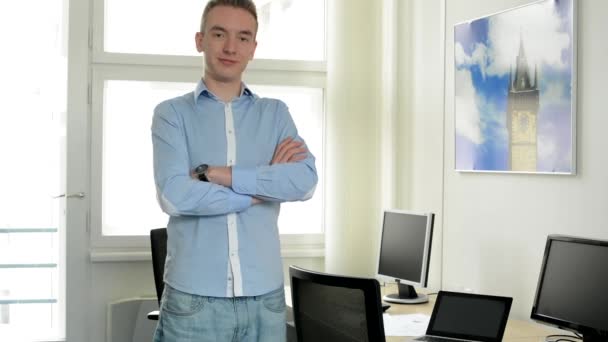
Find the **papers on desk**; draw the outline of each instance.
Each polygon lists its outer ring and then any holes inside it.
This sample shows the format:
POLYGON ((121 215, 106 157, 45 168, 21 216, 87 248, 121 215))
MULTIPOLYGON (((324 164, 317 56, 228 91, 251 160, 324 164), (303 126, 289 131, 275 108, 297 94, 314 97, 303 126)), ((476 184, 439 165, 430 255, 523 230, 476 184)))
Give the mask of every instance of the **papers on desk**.
POLYGON ((430 320, 430 316, 425 314, 392 314, 384 313, 383 316, 385 336, 420 336, 425 334, 430 320))

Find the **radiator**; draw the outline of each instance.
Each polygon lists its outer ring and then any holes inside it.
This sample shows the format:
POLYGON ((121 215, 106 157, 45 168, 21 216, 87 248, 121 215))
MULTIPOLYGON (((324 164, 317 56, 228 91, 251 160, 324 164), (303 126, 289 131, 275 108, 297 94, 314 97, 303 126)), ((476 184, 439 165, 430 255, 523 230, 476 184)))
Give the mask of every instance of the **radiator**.
POLYGON ((147 314, 151 311, 158 310, 158 303, 156 298, 128 298, 109 303, 107 308, 106 337, 106 342, 151 342, 157 321, 147 320, 147 314))

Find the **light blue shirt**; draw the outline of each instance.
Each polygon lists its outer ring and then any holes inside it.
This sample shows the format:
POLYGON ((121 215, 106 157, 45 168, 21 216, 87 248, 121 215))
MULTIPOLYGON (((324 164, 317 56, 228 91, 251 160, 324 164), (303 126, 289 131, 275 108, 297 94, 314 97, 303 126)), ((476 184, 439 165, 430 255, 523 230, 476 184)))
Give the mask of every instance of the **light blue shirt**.
POLYGON ((154 175, 158 200, 163 211, 169 214, 167 255, 164 282, 179 291, 199 295, 221 297, 261 295, 283 286, 283 277, 277 221, 281 202, 307 200, 312 196, 318 180, 314 156, 309 152, 305 160, 297 162, 270 165, 276 146, 288 136, 302 142, 285 103, 278 100, 258 97, 243 85, 241 95, 228 103, 223 102, 208 90, 201 79, 194 92, 162 102, 155 108, 152 126, 152 137, 154 152, 154 175), (203 163, 213 166, 232 166, 232 188, 193 179, 189 174, 195 167, 203 163), (266 202, 251 206, 252 196, 263 198, 266 202))

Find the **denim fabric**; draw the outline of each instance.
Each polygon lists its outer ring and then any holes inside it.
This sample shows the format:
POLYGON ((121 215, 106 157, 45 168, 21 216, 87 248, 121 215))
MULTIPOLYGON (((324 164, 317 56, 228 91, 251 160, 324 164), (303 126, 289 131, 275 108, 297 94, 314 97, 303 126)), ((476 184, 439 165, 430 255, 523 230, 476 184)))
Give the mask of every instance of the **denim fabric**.
POLYGON ((286 324, 285 313, 286 309, 284 289, 280 288, 264 295, 247 297, 211 297, 188 294, 174 289, 166 285, 161 300, 161 308, 160 315, 153 342, 280 342, 284 342, 286 338, 286 324))

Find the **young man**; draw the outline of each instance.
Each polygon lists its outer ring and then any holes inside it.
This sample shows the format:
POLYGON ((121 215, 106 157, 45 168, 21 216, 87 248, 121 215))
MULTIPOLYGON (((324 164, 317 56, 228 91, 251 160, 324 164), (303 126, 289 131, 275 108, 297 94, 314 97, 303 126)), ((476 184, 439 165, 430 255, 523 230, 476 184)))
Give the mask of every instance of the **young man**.
POLYGON ((277 223, 281 202, 306 200, 312 197, 317 181, 314 156, 307 150, 284 103, 278 100, 258 98, 242 81, 242 74, 256 49, 257 16, 255 6, 251 0, 210 0, 204 11, 200 30, 195 37, 197 50, 204 53, 205 71, 194 92, 162 102, 155 109, 152 130, 154 153, 154 173, 158 200, 163 210, 169 215, 165 286, 155 341, 271 341, 285 341, 285 306, 282 264, 277 223))

